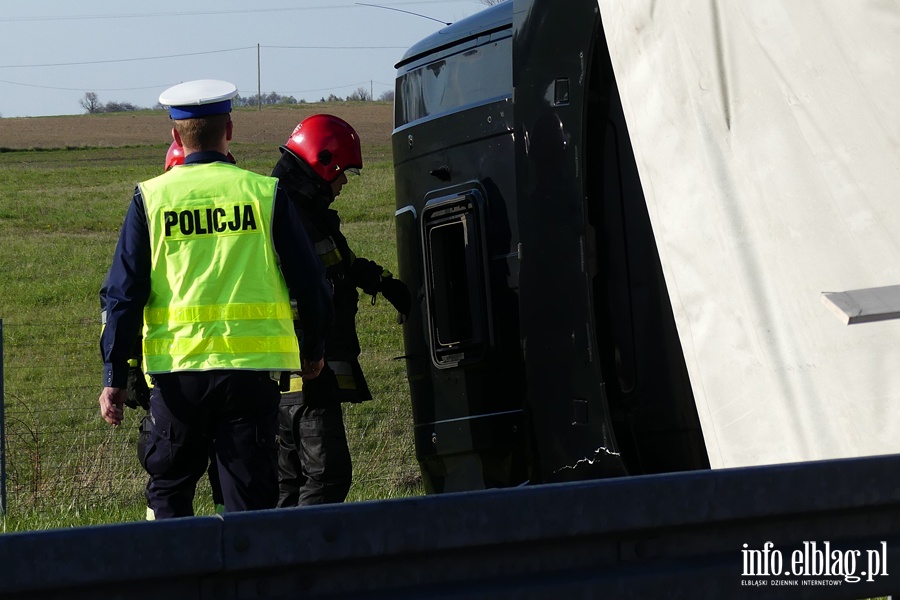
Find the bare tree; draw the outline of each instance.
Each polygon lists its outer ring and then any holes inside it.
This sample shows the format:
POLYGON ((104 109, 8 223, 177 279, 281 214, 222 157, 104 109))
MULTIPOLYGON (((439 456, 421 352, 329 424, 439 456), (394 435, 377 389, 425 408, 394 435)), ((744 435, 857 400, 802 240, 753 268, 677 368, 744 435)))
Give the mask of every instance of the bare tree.
POLYGON ((347 101, 368 101, 373 99, 370 93, 366 88, 361 86, 354 92, 347 97, 347 101))
POLYGON ((500 3, 504 0, 479 0, 479 2, 483 4, 488 6, 492 6, 500 3))
POLYGON ((78 103, 90 114, 102 112, 103 106, 100 102, 98 96, 95 92, 86 92, 83 98, 78 103))
POLYGON ((395 92, 392 90, 386 90, 377 98, 381 101, 388 101, 392 102, 395 96, 395 92))

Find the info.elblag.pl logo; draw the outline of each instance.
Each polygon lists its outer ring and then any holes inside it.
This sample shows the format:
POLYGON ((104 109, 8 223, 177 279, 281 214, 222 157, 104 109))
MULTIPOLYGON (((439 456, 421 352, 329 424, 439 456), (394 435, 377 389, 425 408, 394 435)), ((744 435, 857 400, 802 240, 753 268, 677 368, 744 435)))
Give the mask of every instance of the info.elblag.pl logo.
POLYGON ((775 548, 773 542, 766 542, 761 549, 751 549, 748 544, 743 544, 742 557, 742 576, 755 579, 742 579, 742 585, 765 586, 771 585, 830 586, 863 581, 872 582, 877 577, 888 576, 887 544, 882 540, 877 547, 863 550, 854 549, 844 550, 832 547, 830 542, 804 541, 801 547, 786 554, 775 548))

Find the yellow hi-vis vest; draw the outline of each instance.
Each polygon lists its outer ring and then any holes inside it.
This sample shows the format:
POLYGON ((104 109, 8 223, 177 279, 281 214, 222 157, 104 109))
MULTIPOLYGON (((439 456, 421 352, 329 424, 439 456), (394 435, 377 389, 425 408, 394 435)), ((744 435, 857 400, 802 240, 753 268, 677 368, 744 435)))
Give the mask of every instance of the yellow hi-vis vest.
POLYGON ((288 291, 274 252, 271 228, 276 179, 259 175, 226 163, 185 165, 140 184, 149 228, 151 251, 150 297, 144 311, 143 348, 145 373, 231 369, 282 371, 300 370, 298 339, 294 331, 288 291))

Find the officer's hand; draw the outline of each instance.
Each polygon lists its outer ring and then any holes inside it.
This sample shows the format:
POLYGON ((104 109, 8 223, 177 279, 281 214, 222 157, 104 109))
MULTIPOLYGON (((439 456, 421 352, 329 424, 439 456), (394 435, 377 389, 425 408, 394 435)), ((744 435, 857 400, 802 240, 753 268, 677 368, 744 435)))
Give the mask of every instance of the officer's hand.
POLYGON ((382 279, 379 285, 379 290, 382 294, 395 308, 398 312, 398 323, 404 323, 408 317, 411 307, 411 296, 407 286, 401 281, 392 277, 388 277, 382 279))
POLYGON ((324 367, 324 358, 320 358, 318 361, 314 362, 301 357, 301 377, 305 380, 309 380, 317 378, 324 367))
POLYGON ((123 388, 104 387, 98 400, 100 407, 101 416, 111 425, 117 426, 122 422, 123 416, 123 407, 126 390, 123 388))
POLYGON ((143 372, 140 367, 130 367, 128 371, 128 379, 124 404, 130 408, 136 408, 139 406, 144 409, 149 409, 150 405, 150 390, 143 372))

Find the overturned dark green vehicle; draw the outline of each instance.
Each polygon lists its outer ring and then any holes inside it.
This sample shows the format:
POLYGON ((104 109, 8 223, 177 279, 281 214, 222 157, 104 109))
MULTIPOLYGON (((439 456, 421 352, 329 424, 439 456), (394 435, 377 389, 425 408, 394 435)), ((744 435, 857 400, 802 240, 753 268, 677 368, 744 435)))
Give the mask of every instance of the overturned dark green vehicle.
POLYGON ((563 11, 550 0, 508 0, 439 31, 410 48, 397 66, 393 144, 397 201, 396 222, 400 275, 415 295, 412 315, 404 330, 406 361, 414 416, 416 449, 427 491, 442 492, 708 468, 709 463, 619 98, 596 0, 571 0, 563 11))

